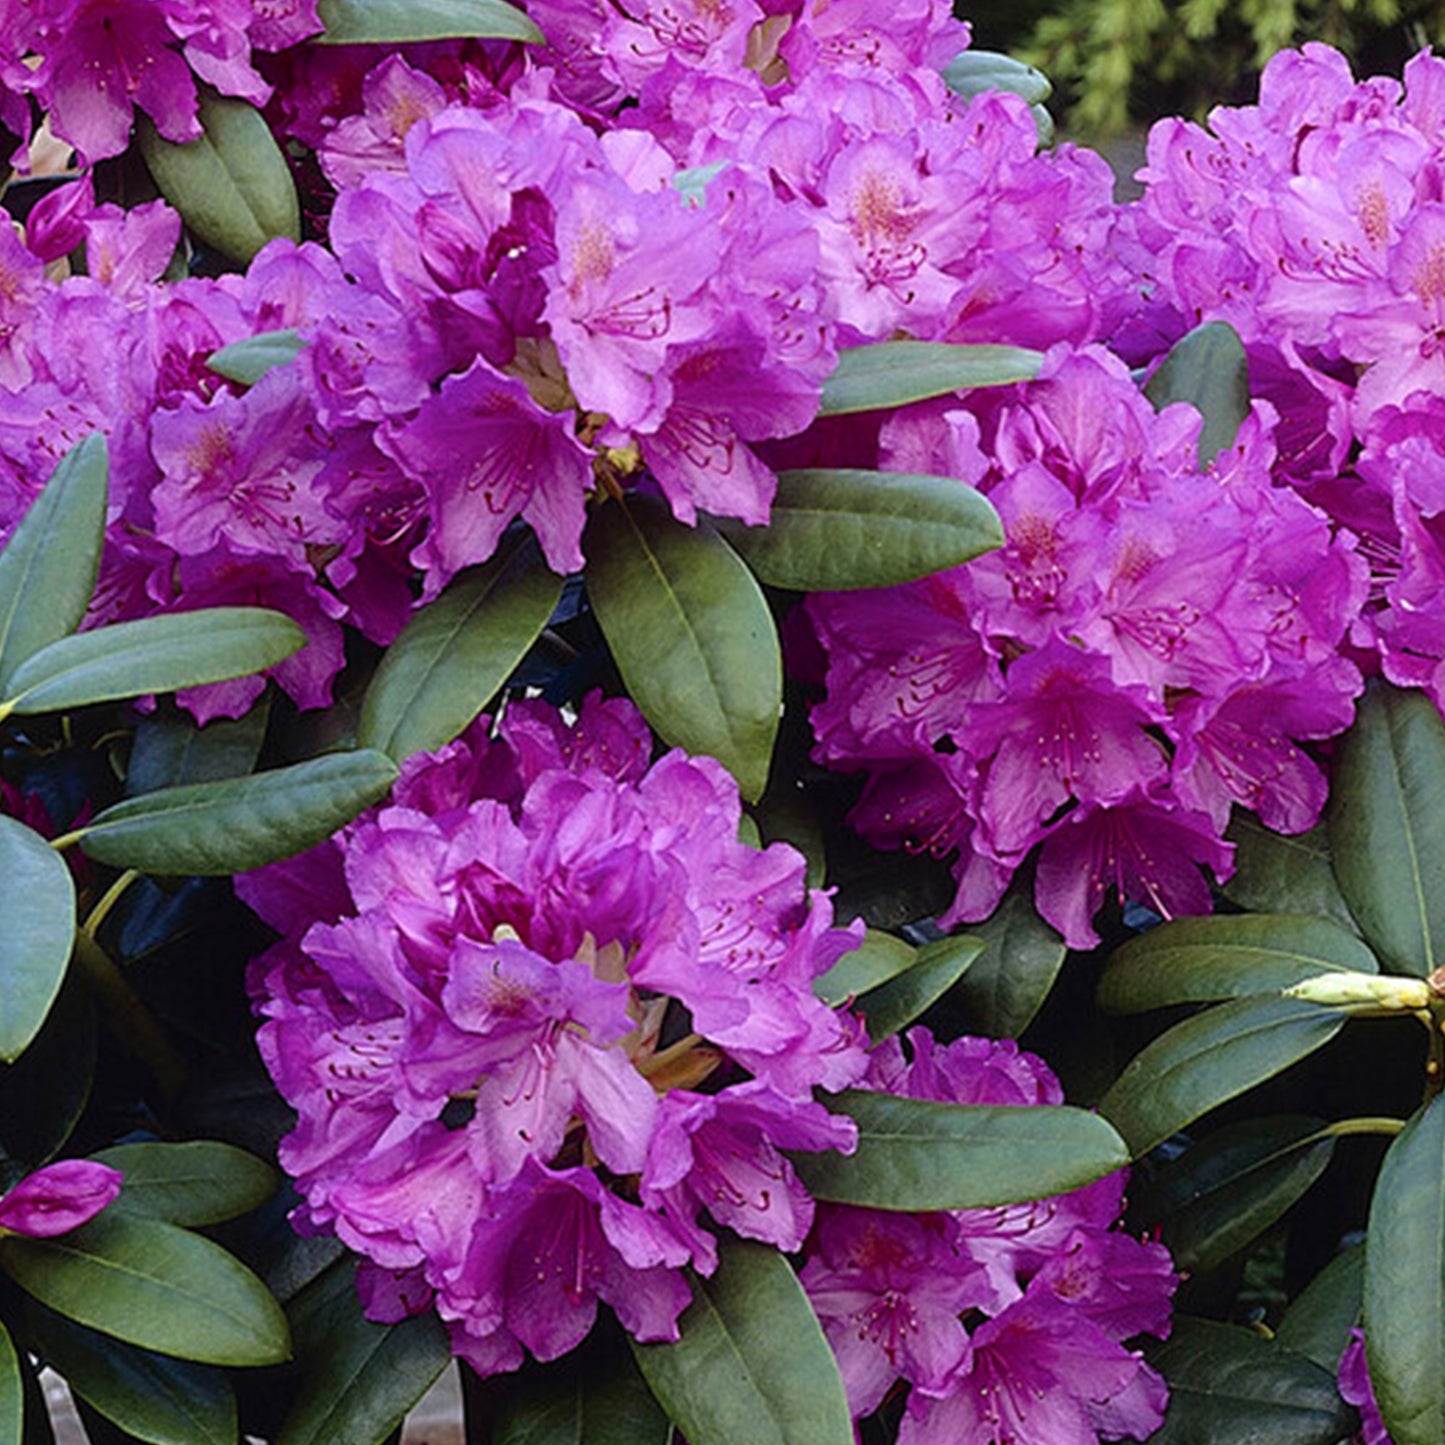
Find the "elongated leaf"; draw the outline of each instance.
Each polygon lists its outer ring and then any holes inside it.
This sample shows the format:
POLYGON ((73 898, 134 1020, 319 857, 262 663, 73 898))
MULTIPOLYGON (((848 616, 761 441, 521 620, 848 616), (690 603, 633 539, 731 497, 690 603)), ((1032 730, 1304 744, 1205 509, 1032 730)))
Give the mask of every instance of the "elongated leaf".
POLYGON ((137 1143, 113 1146, 90 1156, 123 1172, 124 1186, 112 1209, 188 1227, 203 1226, 231 1219, 259 1207, 275 1192, 279 1180, 269 1165, 241 1149, 215 1140, 174 1143, 137 1143))
POLYGON ((102 811, 83 831, 86 853, 101 863, 164 874, 222 875, 242 871, 300 852, 319 843, 384 794, 396 776, 395 764, 378 752, 361 750, 330 755, 241 779, 164 789, 122 802, 102 811))
POLYGON ((73 1232, 52 1239, 8 1238, 0 1242, 0 1264, 30 1295, 58 1313, 130 1343, 179 1358, 226 1365, 274 1364, 289 1357, 289 1338, 284 1314, 258 1278, 235 1258, 209 1240, 163 1222, 107 1211, 73 1232))
POLYGON ((1245 998, 1215 1006, 1170 1028, 1135 1057, 1099 1102, 1099 1110, 1119 1129, 1136 1159, 1221 1103, 1270 1078, 1327 1043, 1345 1024, 1342 1014, 1305 1002, 1274 998, 1245 998))
POLYGON ((271 714, 268 693, 240 719, 216 719, 201 727, 174 706, 162 703, 154 713, 142 719, 136 730, 126 772, 126 791, 131 797, 161 788, 249 775, 259 756, 271 714))
POLYGON ((1437 1095, 1390 1145, 1378 1176, 1371 1204, 1367 1237, 1363 1303, 1369 1371, 1384 1422, 1394 1445, 1439 1445, 1445 1438, 1445 1200, 1445 1095, 1437 1095))
POLYGON ((206 364, 209 369, 226 378, 250 386, 274 368, 293 361, 305 345, 295 329, 282 329, 257 334, 223 347, 212 353, 206 364))
POLYGON ((292 1308, 298 1357, 305 1369, 304 1381, 281 1428, 276 1445, 380 1445, 441 1373, 451 1356, 447 1332, 433 1312, 390 1325, 374 1324, 363 1317, 356 1292, 354 1264, 344 1259, 301 1292, 292 1308))
POLYGON ((875 1042, 894 1034, 920 1016, 954 986, 984 950, 983 940, 967 935, 959 935, 930 944, 918 949, 913 966, 858 998, 854 1007, 863 1016, 870 1038, 875 1042))
POLYGON ((525 14, 501 0, 318 0, 317 11, 325 26, 325 33, 314 38, 318 44, 395 43, 449 38, 488 38, 543 43, 544 35, 525 14))
POLYGON ((836 1361, 794 1272, 777 1249, 747 1241, 721 1240, 719 1269, 710 1279, 693 1279, 694 1300, 680 1319, 681 1337, 675 1344, 634 1345, 634 1353, 648 1385, 691 1445, 838 1445, 853 1438, 847 1403, 836 1361))
POLYGON ((829 1109, 853 1117, 859 1128, 855 1154, 800 1154, 794 1158, 795 1169, 817 1198, 883 1209, 917 1211, 990 1207, 1042 1198, 1079 1188, 1125 1165, 1128 1157, 1122 1140, 1106 1120, 1091 1112, 1067 1106, 997 1106, 948 1104, 859 1090, 827 1099, 829 1109))
POLYGON ((946 85, 954 92, 969 98, 987 91, 1005 91, 1018 95, 1031 105, 1037 105, 1047 100, 1052 93, 1052 86, 1043 72, 1005 54, 969 48, 945 65, 941 73, 946 85))
POLYGON ((1210 1321, 1176 1317, 1169 1340, 1150 1352, 1150 1360, 1171 1386, 1164 1427, 1150 1438, 1151 1445, 1336 1445, 1350 1434, 1354 1414, 1340 1399, 1332 1372, 1246 1329, 1210 1321))
POLYGON ((758 585, 736 554, 708 523, 684 528, 654 499, 636 497, 600 508, 587 540, 589 597, 628 691, 659 735, 668 743, 717 758, 737 779, 744 798, 756 802, 766 785, 782 700, 781 654, 772 617, 758 585))
POLYGON ((75 928, 75 892, 70 873, 62 859, 39 834, 13 818, 0 814, 0 900, 4 900, 0 930, 0 1060, 11 1063, 25 1050, 40 1029, 60 989, 70 957, 75 928))
POLYGON ((1282 1319, 1276 1337, 1281 1346, 1306 1356, 1334 1375, 1348 1342, 1351 1329, 1360 1317, 1363 1297, 1365 1248, 1361 1243, 1344 1250, 1329 1263, 1291 1304, 1282 1319))
POLYGON ((246 263, 270 240, 282 237, 300 241, 299 202, 286 160, 264 119, 253 105, 202 89, 198 116, 204 133, 200 139, 182 144, 166 140, 143 113, 138 116, 138 134, 144 160, 164 198, 179 211, 188 229, 199 241, 233 260, 246 263))
POLYGON ((26 1312, 27 1332, 49 1365, 63 1375, 73 1392, 132 1437, 160 1445, 235 1445, 238 1432, 235 1394, 224 1372, 219 1368, 176 1359, 121 1342, 31 1303, 26 1312))
POLYGON ((1346 901, 1366 937, 1391 971, 1426 976, 1445 963, 1445 723, 1426 694, 1381 686, 1369 690, 1359 704, 1356 721, 1337 748, 1328 818, 1329 839, 1336 875, 1346 901))
POLYGON ((819 469, 782 472, 768 525, 748 528, 734 521, 720 521, 719 527, 763 583, 799 591, 847 590, 895 585, 956 566, 1003 545, 1003 529, 989 501, 964 482, 945 477, 872 471, 819 469))
POLYGON ((363 701, 358 737, 361 746, 376 748, 399 762, 414 752, 436 750, 457 737, 492 698, 546 626, 561 595, 563 580, 540 565, 519 565, 513 551, 454 581, 432 604, 419 610, 387 651, 363 701))
POLYGON ((1250 406, 1247 360, 1240 338, 1228 323, 1215 321, 1197 327, 1176 343, 1145 387, 1145 393, 1158 410, 1177 402, 1188 402, 1202 414, 1203 424, 1198 443, 1200 466, 1208 466, 1222 450, 1232 445, 1250 406))
POLYGON ((843 1004, 912 968, 917 958, 917 948, 890 934, 870 927, 861 946, 840 958, 836 964, 814 982, 814 992, 831 1004, 843 1004))
POLYGON ((279 662, 303 647, 307 638, 292 620, 279 613, 262 608, 224 607, 144 618, 66 637, 35 653, 11 675, 9 692, 0 709, 26 714, 60 711, 98 702, 165 692, 244 676, 279 662))
POLYGON ((108 459, 105 438, 95 433, 78 443, 61 461, 0 554, 0 696, 7 690, 10 676, 29 656, 74 631, 83 620, 97 579, 105 527, 108 489, 108 459))
POLYGON ((1205 1002, 1242 996, 1274 994, 1309 978, 1341 970, 1375 974, 1379 967, 1371 951, 1355 936, 1326 919, 1301 915, 1221 915, 1173 920, 1131 940, 1111 956, 1100 983, 1098 998, 1101 1008, 1118 1013, 1138 1012, 1184 1002, 1205 1002))
POLYGON ((1323 823, 1305 834, 1286 836, 1267 829, 1251 814, 1236 811, 1225 836, 1235 844, 1235 872, 1221 890, 1234 905, 1251 912, 1310 914, 1329 919, 1349 931, 1358 933, 1358 927, 1340 892, 1331 861, 1327 831, 1323 823))
POLYGON ((1060 935, 1038 915, 1032 900, 1032 888, 1012 887, 990 918, 969 928, 986 945, 985 951, 961 978, 953 997, 971 1032, 998 1038, 1018 1038, 1047 998, 1068 951, 1060 935))
POLYGON ((837 415, 892 408, 977 387, 1005 385, 1036 378, 1042 359, 1041 353, 1017 347, 990 344, 970 345, 914 341, 895 341, 850 348, 840 351, 838 367, 823 384, 821 415, 837 415))
POLYGON ((0 1445, 22 1445, 24 1434, 23 1424, 25 1387, 21 1364, 8 1330, 0 1322, 0 1445))

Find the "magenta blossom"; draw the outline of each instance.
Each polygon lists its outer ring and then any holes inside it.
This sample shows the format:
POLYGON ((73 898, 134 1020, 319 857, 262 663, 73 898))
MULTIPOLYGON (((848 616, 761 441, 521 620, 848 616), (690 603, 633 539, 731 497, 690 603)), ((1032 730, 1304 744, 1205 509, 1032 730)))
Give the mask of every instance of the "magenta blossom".
POLYGON ((1350 1340, 1339 1363, 1338 1372, 1338 1387, 1343 1400, 1359 1409, 1361 1418, 1360 1445, 1391 1445, 1391 1439, 1385 1427, 1374 1392, 1367 1366, 1365 1337, 1359 1327, 1351 1330, 1350 1340))
POLYGON ((0 1198, 0 1235, 12 1234, 35 1238, 49 1238, 67 1233, 90 1221, 117 1198, 123 1184, 120 1171, 98 1162, 76 1159, 51 1163, 25 1177, 0 1198))

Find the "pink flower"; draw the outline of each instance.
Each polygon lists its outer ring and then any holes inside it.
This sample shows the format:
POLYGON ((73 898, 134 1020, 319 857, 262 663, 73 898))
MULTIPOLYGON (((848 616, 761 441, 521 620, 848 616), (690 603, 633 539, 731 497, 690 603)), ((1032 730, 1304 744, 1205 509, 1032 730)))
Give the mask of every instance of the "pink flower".
POLYGON ((106 1165, 87 1160, 65 1160, 47 1165, 25 1177, 0 1198, 0 1232, 36 1238, 48 1238, 65 1234, 90 1221, 115 1199, 123 1186, 121 1172, 106 1165))

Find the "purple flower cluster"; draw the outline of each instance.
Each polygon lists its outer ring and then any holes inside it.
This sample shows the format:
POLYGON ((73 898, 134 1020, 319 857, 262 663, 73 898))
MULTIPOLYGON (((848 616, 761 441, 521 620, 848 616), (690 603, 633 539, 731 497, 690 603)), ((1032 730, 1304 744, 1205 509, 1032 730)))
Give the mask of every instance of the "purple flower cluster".
POLYGON ((392 1320, 435 1304, 459 1354, 484 1375, 567 1353, 586 1335, 603 1300, 639 1340, 672 1339, 690 1294, 681 1267, 712 1273, 718 1253, 704 1218, 791 1252, 804 1242, 815 1208, 781 1150, 851 1150, 855 1127, 811 1098, 857 1081, 867 1064, 860 1025, 815 997, 812 981, 860 941, 861 928, 835 929, 827 896, 805 891, 803 858, 782 844, 757 852, 740 843, 737 787, 717 764, 673 751, 649 768, 650 736, 631 704, 592 697, 571 727, 542 704, 515 703, 490 742, 482 724, 444 751, 409 762, 390 801, 311 854, 239 878, 241 896, 286 937, 252 966, 263 1058, 299 1121, 279 1153, 305 1198, 298 1223, 336 1234, 368 1261, 362 1285, 372 1317, 392 1320))
MULTIPOLYGON (((1175 1277, 1163 1246, 1141 1242, 1115 1229, 1126 1179, 1122 1172, 1063 1197, 1003 1208, 911 1215, 821 1204, 801 1277, 840 1363, 854 1417, 870 1415, 901 1381, 910 1387, 898 1445, 1095 1445, 1099 1439, 1144 1439, 1163 1423, 1165 1382, 1124 1342, 1139 1334, 1167 1335, 1175 1277)), ((1062 1102, 1058 1081, 1042 1062, 1011 1043, 965 1037, 943 1047, 919 1027, 904 1046, 894 1037, 874 1051, 862 1086, 908 1097, 966 1104, 1038 1105, 1062 1102)))

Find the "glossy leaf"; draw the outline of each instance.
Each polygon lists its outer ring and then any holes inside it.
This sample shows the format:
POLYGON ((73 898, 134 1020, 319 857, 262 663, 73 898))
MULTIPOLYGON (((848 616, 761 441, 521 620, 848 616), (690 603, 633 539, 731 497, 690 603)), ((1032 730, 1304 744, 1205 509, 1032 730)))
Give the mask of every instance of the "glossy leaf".
POLYGON ((994 344, 957 344, 917 341, 893 341, 843 349, 836 369, 823 383, 820 415, 838 415, 893 408, 978 387, 997 386, 1032 380, 1038 373, 1043 354, 1028 349, 994 344))
POLYGON ((66 1317, 136 1345, 183 1359, 226 1365, 274 1364, 289 1357, 289 1338, 284 1314, 258 1278, 236 1259, 208 1239, 159 1221, 106 1211, 81 1228, 52 1239, 8 1238, 0 1242, 0 1266, 38 1301, 66 1317))
POLYGON ((985 945, 981 939, 968 935, 948 937, 918 949, 912 967, 856 998, 854 1009, 863 1016, 870 1038, 876 1042, 897 1032, 919 1017, 953 987, 983 952, 985 945))
POLYGON ((94 433, 66 453, 0 554, 0 695, 7 691, 10 676, 29 656, 74 631, 84 618, 97 579, 105 527, 108 490, 108 456, 104 437, 94 433))
POLYGON ((304 1369, 303 1383, 279 1432, 276 1445, 381 1445, 440 1374, 452 1355, 446 1329, 431 1312, 391 1325, 377 1324, 364 1319, 356 1292, 354 1264, 345 1259, 302 1291, 292 1306, 298 1358, 304 1369))
POLYGON ((1275 998, 1245 998, 1215 1006, 1174 1026, 1152 1042, 1128 1064, 1097 1105, 1128 1142, 1132 1157, 1139 1157, 1210 1110, 1280 1072, 1325 1044, 1344 1026, 1345 1018, 1334 1010, 1299 1001, 1275 998))
POLYGON ((524 13, 501 0, 318 0, 317 10, 326 30, 314 40, 319 44, 399 43, 454 38, 486 38, 542 43, 546 37, 524 13))
POLYGON ((110 1208, 191 1228, 229 1220, 261 1206, 275 1191, 279 1183, 275 1171, 260 1159, 231 1145, 216 1141, 123 1144, 96 1152, 91 1157, 123 1172, 123 1191, 110 1208))
POLYGON ((1338 1394, 1333 1373, 1243 1327, 1176 1316, 1169 1340, 1150 1352, 1150 1361, 1165 1376, 1171 1391, 1164 1427, 1150 1438, 1150 1445, 1335 1445, 1349 1437, 1355 1416, 1338 1394))
POLYGON ((1445 963, 1445 723, 1425 693, 1382 686, 1368 690, 1358 707, 1355 724, 1337 746, 1328 816, 1329 837, 1336 875, 1346 901, 1365 936, 1391 971, 1426 976, 1445 963))
POLYGON ((912 968, 916 962, 918 950, 903 940, 880 930, 869 928, 860 947, 842 957, 824 974, 813 981, 814 992, 832 1005, 844 1004, 912 968))
POLYGON ((75 891, 70 872, 61 858, 38 833, 13 818, 0 813, 0 899, 3 903, 3 923, 0 927, 0 1059, 10 1064, 25 1050, 40 1029, 60 989, 70 957, 75 929, 75 891))
POLYGON ((291 362, 299 355, 305 344, 295 329, 282 329, 255 334, 220 348, 211 355, 206 364, 210 370, 230 380, 249 386, 273 369, 291 362))
POLYGON ((1370 1376, 1384 1422, 1394 1445, 1439 1445, 1445 1438, 1445 1200, 1445 1095, 1438 1095, 1409 1121, 1387 1152, 1375 1184, 1367 1232, 1363 1305, 1370 1376))
POLYGON ((964 51, 942 68, 942 77, 950 90, 967 98, 989 91, 1004 91, 1018 95, 1031 105, 1039 105, 1052 95, 1052 86, 1043 72, 1005 54, 971 48, 964 51))
POLYGON ((1138 1012, 1184 1002, 1206 1002, 1237 997, 1274 994, 1314 976, 1339 971, 1378 973, 1376 958, 1359 939, 1329 920, 1305 915, 1242 915, 1179 919, 1149 930, 1128 942, 1111 956, 1100 983, 1098 998, 1101 1008, 1118 1013, 1138 1012))
POLYGON ((768 524, 749 528, 732 520, 717 525, 759 579, 771 586, 800 591, 847 590, 895 585, 959 565, 1003 545, 1003 528, 990 502, 966 483, 947 477, 871 471, 818 469, 782 472, 768 524))
POLYGON ((643 496, 601 507, 587 536, 588 588, 592 606, 630 695, 664 741, 693 753, 713 755, 735 776, 745 800, 757 801, 766 785, 782 702, 781 654, 771 613, 757 583, 732 548, 704 521, 692 529, 674 521, 662 503, 643 496))
POLYGON ((290 169, 268 125, 253 105, 202 89, 198 116, 204 133, 199 140, 179 144, 163 138, 143 112, 137 116, 140 147, 149 171, 166 200, 177 210, 196 239, 234 261, 248 263, 267 242, 282 237, 300 241, 300 208, 290 169))
POLYGON ((1301 835, 1281 835, 1265 827, 1253 815, 1236 811, 1225 836, 1235 844, 1235 872, 1221 890, 1234 905, 1251 912, 1308 914, 1327 918, 1349 931, 1358 933, 1358 928, 1340 892, 1331 861, 1327 831, 1323 823, 1301 835))
POLYGON ((164 703, 137 725, 126 770, 126 792, 131 797, 161 788, 246 776, 254 768, 264 741, 270 715, 269 694, 265 695, 241 719, 215 719, 202 726, 175 707, 164 703))
POLYGON ((0 1322, 0 1445, 22 1445, 24 1437, 24 1408, 25 1386, 22 1365, 7 1328, 0 1322))
POLYGON ((364 750, 330 755, 244 778, 160 790, 105 808, 83 831, 86 854, 102 863, 162 874, 218 875, 243 871, 299 852, 322 841, 385 793, 396 776, 395 764, 378 752, 364 750))
POLYGON ((496 693, 544 629, 561 595, 563 580, 540 565, 519 565, 515 550, 455 580, 433 603, 418 610, 385 654, 364 698, 358 735, 359 744, 379 750, 399 762, 417 751, 434 751, 457 737, 496 693))
POLYGON ((830 1110, 851 1116, 858 1125, 858 1148, 850 1157, 835 1153, 799 1154, 793 1161, 800 1178, 817 1198, 881 1209, 919 1211, 989 1207, 1037 1199, 1079 1188, 1125 1165, 1129 1159, 1123 1142, 1107 1121, 1092 1112, 1067 1106, 955 1105, 855 1089, 826 1100, 830 1110))
POLYGON ((234 1391, 223 1370, 143 1350, 77 1324, 32 1303, 26 1312, 27 1332, 49 1365, 59 1372, 77 1396, 132 1437, 160 1445, 234 1445, 238 1437, 237 1409, 234 1391))
POLYGON ((986 944, 985 951, 960 979, 953 996, 960 1015, 967 1020, 970 1032, 1001 1038, 1018 1038, 1047 998, 1068 952, 1061 936, 1039 916, 1033 904, 1031 888, 1011 888, 993 914, 982 923, 969 925, 972 934, 986 944))
POLYGON ((1364 1278, 1365 1248, 1361 1243, 1344 1250, 1331 1261, 1292 1302, 1281 1320, 1276 1338, 1282 1346, 1311 1359, 1333 1374, 1348 1343, 1351 1329, 1358 1321, 1362 1306, 1364 1278))
POLYGON ((634 1354, 651 1390, 691 1445, 838 1445, 852 1439, 852 1427, 838 1366, 795 1273, 777 1249, 747 1241, 719 1240, 720 1267, 710 1279, 693 1278, 693 1302, 680 1318, 681 1338, 675 1343, 634 1345, 634 1354))
POLYGON ((1198 443, 1200 466, 1208 466, 1221 450, 1232 446, 1242 421, 1249 415, 1250 403, 1247 359, 1239 336, 1227 322, 1213 321, 1195 328, 1174 345, 1143 390, 1157 410, 1173 403, 1188 402, 1204 417, 1198 443))
POLYGON ((27 714, 61 711, 100 702, 176 690, 244 676, 281 662, 305 645, 305 635, 290 618, 268 609, 227 606, 132 620, 63 638, 34 654, 12 674, 9 689, 0 709, 27 714))

